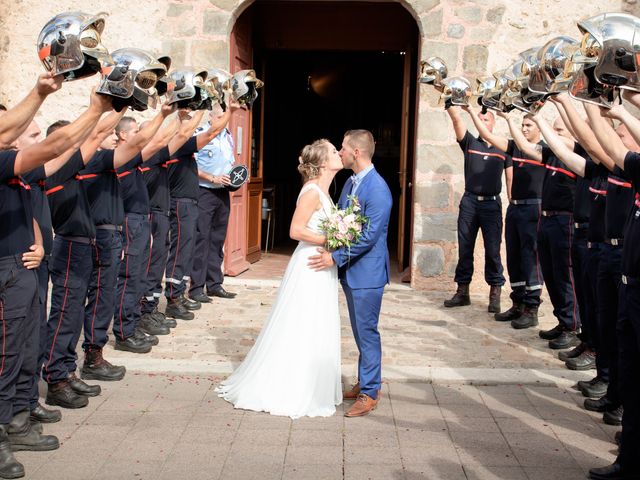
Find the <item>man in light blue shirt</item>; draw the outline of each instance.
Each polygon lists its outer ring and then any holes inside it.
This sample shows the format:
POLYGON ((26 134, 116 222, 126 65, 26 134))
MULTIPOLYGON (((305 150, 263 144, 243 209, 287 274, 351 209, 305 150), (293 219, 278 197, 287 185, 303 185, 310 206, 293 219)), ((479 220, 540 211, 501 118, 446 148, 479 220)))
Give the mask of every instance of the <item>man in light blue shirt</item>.
MULTIPOLYGON (((229 191, 226 187, 230 184, 229 172, 234 164, 234 141, 229 131, 226 127, 222 132, 196 154, 199 182, 198 215, 194 255, 189 296, 192 300, 207 303, 211 301, 209 297, 233 298, 237 294, 226 291, 222 285, 224 277, 222 270, 223 260, 223 249, 229 220, 230 202, 229 191)), ((218 113, 214 109, 209 115, 209 122, 213 121, 218 113)), ((208 124, 195 131, 196 136, 201 129, 208 129, 208 124)))

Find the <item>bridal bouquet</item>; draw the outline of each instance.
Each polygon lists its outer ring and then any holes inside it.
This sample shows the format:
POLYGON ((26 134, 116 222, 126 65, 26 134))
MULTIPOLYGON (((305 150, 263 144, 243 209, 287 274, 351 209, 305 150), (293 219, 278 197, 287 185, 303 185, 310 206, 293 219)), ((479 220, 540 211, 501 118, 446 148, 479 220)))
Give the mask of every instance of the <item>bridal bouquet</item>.
POLYGON ((322 221, 320 227, 326 234, 327 240, 326 245, 329 250, 335 250, 343 247, 350 248, 360 240, 364 229, 369 223, 369 219, 360 213, 361 209, 357 196, 348 196, 349 204, 345 209, 333 208, 331 213, 326 219, 322 221))

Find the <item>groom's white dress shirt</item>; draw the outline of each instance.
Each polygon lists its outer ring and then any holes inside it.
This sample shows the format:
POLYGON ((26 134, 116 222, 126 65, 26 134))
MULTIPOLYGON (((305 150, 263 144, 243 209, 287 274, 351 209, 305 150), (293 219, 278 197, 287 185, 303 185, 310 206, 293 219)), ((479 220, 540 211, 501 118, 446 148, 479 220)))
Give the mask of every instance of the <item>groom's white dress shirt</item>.
POLYGON ((352 184, 351 195, 355 195, 359 185, 361 184, 364 178, 370 171, 374 169, 374 165, 372 164, 357 174, 352 175, 352 184))

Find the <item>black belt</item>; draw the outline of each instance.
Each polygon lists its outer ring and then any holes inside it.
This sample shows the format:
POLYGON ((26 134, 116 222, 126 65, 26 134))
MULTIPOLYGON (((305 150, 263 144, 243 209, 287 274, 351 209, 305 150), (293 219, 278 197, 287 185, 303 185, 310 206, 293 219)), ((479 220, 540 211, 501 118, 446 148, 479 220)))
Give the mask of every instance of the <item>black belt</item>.
POLYGON ((469 196, 477 200, 478 201, 487 201, 496 200, 500 197, 496 195, 488 195, 490 196, 484 195, 477 195, 472 193, 466 192, 465 191, 465 195, 469 196))
POLYGON ((537 204, 541 204, 541 199, 537 199, 533 198, 535 199, 523 199, 513 200, 515 199, 510 200, 510 204, 515 205, 524 205, 537 204))
POLYGON ((633 285, 635 286, 640 285, 640 279, 635 277, 630 277, 623 274, 621 277, 622 283, 626 285, 633 285))
POLYGON ((190 203, 195 204, 197 205, 198 201, 194 199, 185 197, 178 197, 180 198, 175 198, 176 201, 181 202, 186 202, 190 203))
POLYGON ((558 211, 544 210, 541 212, 543 216, 548 217, 562 215, 572 215, 572 212, 564 211, 558 211))
POLYGON ((95 242, 93 238, 82 236, 78 236, 60 235, 56 235, 56 237, 58 237, 66 241, 79 243, 89 245, 93 244, 95 242))
POLYGON ((574 224, 574 228, 577 229, 584 229, 588 228, 589 224, 588 222, 582 223, 577 222, 575 223, 574 224))
POLYGON ((101 224, 103 225, 98 225, 97 224, 96 229, 104 230, 117 231, 121 232, 122 231, 122 227, 121 225, 107 224, 101 224))
POLYGON ((605 239, 605 243, 606 243, 613 246, 622 246, 624 242, 624 239, 622 238, 607 238, 605 239))

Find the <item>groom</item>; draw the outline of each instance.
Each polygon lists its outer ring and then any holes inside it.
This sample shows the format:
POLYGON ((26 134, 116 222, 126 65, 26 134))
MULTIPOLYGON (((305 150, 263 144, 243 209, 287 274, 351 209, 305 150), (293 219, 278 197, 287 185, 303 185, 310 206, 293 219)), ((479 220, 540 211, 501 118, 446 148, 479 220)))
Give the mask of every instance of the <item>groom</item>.
POLYGON ((359 352, 358 373, 358 383, 350 390, 344 393, 344 399, 356 399, 355 403, 344 416, 351 417, 364 416, 377 407, 381 385, 381 346, 378 322, 384 287, 389 281, 389 257, 387 245, 387 233, 392 201, 390 190, 384 180, 375 169, 372 162, 375 146, 373 136, 368 130, 350 130, 345 134, 340 154, 344 168, 353 170, 354 174, 345 184, 338 205, 342 209, 349 205, 348 195, 357 196, 364 216, 368 218, 369 224, 364 226, 361 240, 349 249, 341 248, 331 253, 319 248, 320 255, 310 257, 309 266, 316 271, 337 264, 338 273, 347 301, 352 329, 359 352))

